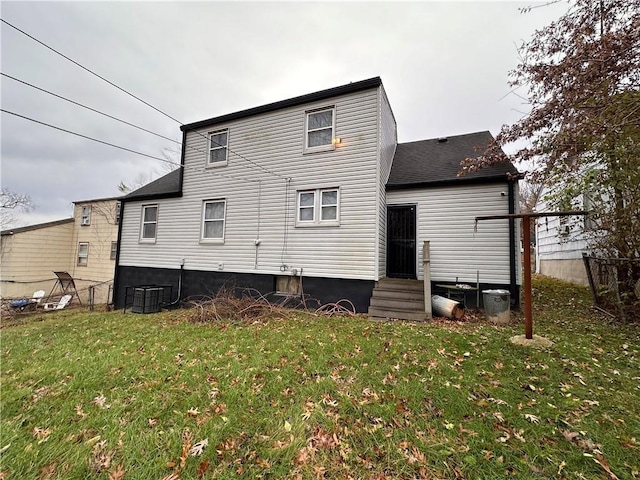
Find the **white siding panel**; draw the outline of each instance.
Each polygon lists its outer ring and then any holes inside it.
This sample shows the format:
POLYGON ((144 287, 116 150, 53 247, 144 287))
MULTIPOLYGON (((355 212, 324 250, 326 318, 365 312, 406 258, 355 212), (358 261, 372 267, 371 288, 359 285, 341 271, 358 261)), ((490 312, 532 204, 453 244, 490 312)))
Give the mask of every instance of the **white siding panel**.
POLYGON ((474 229, 476 216, 508 214, 508 197, 500 194, 507 189, 505 184, 444 187, 425 189, 387 191, 387 205, 415 204, 417 208, 418 234, 418 276, 423 279, 422 248, 423 241, 430 240, 431 266, 431 277, 433 281, 452 282, 457 278, 460 282, 475 283, 477 270, 480 274, 480 281, 484 283, 499 283, 508 284, 510 280, 509 235, 508 219, 478 222, 477 232, 474 229))
POLYGON ((378 195, 379 196, 378 205, 378 278, 386 276, 386 223, 387 219, 386 208, 386 184, 388 180, 392 165, 393 159, 397 145, 397 125, 387 97, 383 88, 381 86, 380 91, 381 98, 380 103, 380 169, 378 195))
MULTIPOLYGON (((561 224, 560 217, 544 217, 537 220, 536 230, 537 244, 537 255, 539 261, 550 260, 563 260, 582 259, 582 252, 589 252, 588 236, 595 234, 592 232, 584 232, 584 217, 565 217, 566 223, 561 224), (569 227, 569 233, 564 235, 560 232, 566 227, 569 227)), ((538 211, 548 211, 548 207, 546 203, 542 202, 538 206, 538 211)), ((581 205, 574 208, 580 209, 581 205)))
POLYGON ((183 257, 186 269, 212 271, 220 270, 239 273, 281 273, 281 265, 304 270, 304 275, 326 277, 364 279, 375 279, 375 244, 377 220, 376 206, 378 137, 378 101, 377 88, 321 102, 276 111, 187 134, 182 198, 164 199, 154 202, 132 202, 127 204, 123 216, 121 265, 178 268, 183 257), (333 187, 340 188, 340 225, 333 227, 295 227, 297 190, 333 187), (332 105, 336 106, 336 136, 343 140, 333 151, 303 154, 305 115, 306 110, 332 105), (200 242, 202 200, 226 198, 225 244, 205 244, 200 242), (229 128, 229 160, 227 166, 206 168, 207 132, 229 128), (159 204, 157 238, 154 244, 138 243, 142 203, 159 204), (254 246, 258 237, 261 245, 254 246))

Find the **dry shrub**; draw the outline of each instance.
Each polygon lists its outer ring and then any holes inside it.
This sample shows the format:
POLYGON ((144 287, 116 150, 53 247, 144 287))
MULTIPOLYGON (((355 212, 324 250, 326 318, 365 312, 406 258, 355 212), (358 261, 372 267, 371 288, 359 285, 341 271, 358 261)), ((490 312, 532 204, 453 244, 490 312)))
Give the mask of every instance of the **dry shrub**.
POLYGON ((355 308, 352 303, 347 300, 341 300, 340 302, 322 305, 315 309, 310 309, 310 305, 317 306, 321 303, 305 295, 297 296, 276 296, 271 294, 265 295, 254 289, 242 288, 221 288, 215 296, 189 299, 184 303, 188 309, 183 318, 187 321, 195 323, 265 323, 272 320, 285 319, 290 318, 295 312, 304 311, 308 313, 325 316, 346 315, 355 315, 355 308))

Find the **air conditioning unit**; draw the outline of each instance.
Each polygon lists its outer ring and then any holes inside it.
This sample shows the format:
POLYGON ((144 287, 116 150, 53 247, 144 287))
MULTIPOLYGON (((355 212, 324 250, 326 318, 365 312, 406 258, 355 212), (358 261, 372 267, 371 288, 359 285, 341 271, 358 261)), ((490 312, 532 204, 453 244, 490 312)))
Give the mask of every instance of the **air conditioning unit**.
POLYGON ((133 305, 131 311, 134 313, 140 313, 144 314, 149 313, 155 313, 160 311, 160 306, 163 300, 163 288, 159 287, 145 287, 143 288, 135 288, 134 293, 133 305))

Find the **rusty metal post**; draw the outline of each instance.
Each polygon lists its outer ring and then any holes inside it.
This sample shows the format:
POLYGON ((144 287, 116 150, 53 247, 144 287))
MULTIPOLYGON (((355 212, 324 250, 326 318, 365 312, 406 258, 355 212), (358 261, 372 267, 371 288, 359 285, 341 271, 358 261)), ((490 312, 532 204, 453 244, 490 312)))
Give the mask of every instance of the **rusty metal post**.
POLYGON ((530 235, 530 216, 524 216, 522 219, 524 258, 524 286, 525 320, 525 339, 533 339, 532 303, 531 284, 531 258, 530 235))

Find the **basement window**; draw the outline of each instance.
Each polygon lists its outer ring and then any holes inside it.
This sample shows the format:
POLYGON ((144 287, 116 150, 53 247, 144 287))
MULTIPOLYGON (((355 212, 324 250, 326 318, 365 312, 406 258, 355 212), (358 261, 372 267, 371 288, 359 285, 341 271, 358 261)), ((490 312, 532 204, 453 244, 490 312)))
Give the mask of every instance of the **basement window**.
POLYGON ((301 282, 299 276, 291 276, 288 275, 284 276, 277 276, 276 279, 275 291, 277 295, 282 295, 291 296, 300 295, 301 291, 301 282))

